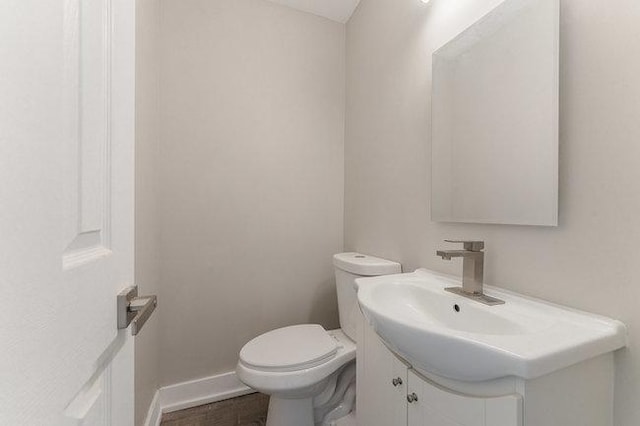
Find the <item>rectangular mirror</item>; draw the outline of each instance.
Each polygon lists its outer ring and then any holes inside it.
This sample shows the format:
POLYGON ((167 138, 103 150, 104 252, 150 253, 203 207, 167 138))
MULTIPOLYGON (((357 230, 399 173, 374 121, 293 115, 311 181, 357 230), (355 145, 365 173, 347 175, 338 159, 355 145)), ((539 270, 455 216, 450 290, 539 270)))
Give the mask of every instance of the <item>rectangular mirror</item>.
POLYGON ((558 133, 559 59, 559 0, 507 0, 433 54, 432 125, 432 174, 431 215, 433 221, 556 226, 558 215, 558 133))

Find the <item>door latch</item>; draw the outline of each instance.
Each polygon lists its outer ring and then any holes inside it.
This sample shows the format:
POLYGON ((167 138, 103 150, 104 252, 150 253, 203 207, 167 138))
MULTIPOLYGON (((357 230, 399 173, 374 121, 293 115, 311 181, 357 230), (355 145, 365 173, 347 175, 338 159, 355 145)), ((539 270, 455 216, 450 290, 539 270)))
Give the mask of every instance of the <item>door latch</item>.
POLYGON ((131 332, 133 336, 137 335, 156 308, 157 304, 157 296, 153 295, 149 296, 138 296, 138 286, 132 286, 123 290, 117 297, 117 323, 118 329, 124 329, 131 325, 131 332))

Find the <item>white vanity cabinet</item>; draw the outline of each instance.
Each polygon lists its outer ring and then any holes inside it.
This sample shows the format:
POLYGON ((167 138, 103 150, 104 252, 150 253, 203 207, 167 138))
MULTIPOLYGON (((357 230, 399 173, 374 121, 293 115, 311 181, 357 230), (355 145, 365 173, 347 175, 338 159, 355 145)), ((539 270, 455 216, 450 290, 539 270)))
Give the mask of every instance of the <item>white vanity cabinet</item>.
POLYGON ((358 300, 363 315, 359 322, 357 341, 357 360, 358 378, 357 417, 363 426, 613 426, 615 352, 627 345, 626 326, 619 321, 529 298, 491 287, 491 295, 506 303, 490 307, 446 290, 451 287, 460 287, 460 280, 421 268, 410 273, 356 279, 358 300))
POLYGON ((500 381, 475 383, 458 382, 419 373, 395 355, 382 341, 369 325, 362 321, 358 333, 357 365, 358 373, 357 419, 359 426, 613 426, 613 354, 599 356, 536 379, 528 380, 512 377, 500 381))
POLYGON ((358 424, 364 426, 522 426, 522 398, 516 394, 491 398, 481 398, 468 396, 445 389, 427 380, 414 371, 388 349, 370 327, 365 327, 360 337, 363 344, 359 346, 358 361, 358 393, 357 412, 358 424))
POLYGON ((440 387, 433 383, 426 380, 410 369, 408 375, 408 407, 407 412, 408 426, 522 426, 522 397, 517 394, 488 398, 480 398, 456 393, 440 387))

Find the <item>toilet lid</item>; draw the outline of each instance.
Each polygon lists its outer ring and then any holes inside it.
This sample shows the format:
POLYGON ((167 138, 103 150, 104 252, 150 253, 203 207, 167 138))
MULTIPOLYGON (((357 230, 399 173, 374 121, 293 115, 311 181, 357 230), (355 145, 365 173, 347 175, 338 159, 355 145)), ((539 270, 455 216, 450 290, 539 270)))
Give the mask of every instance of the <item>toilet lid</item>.
POLYGON ((243 347, 240 353, 240 360, 245 364, 254 368, 273 371, 295 371, 319 365, 325 362, 336 354, 338 345, 335 339, 330 336, 321 325, 297 325, 274 330, 261 335, 252 340, 243 347))

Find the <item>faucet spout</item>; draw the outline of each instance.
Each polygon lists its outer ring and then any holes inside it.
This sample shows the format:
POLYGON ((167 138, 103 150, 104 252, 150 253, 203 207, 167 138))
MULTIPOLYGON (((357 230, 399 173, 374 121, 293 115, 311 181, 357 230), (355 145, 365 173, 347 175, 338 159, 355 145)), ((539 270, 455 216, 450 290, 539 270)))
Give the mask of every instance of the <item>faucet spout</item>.
POLYGON ((463 258, 463 271, 462 288, 447 288, 446 290, 474 299, 486 304, 492 305, 505 303, 496 299, 484 295, 483 290, 483 280, 484 258, 484 242, 480 241, 453 241, 447 240, 447 242, 464 243, 464 250, 437 250, 436 254, 444 260, 449 260, 460 257, 463 258))
POLYGON ((465 258, 468 257, 479 257, 483 255, 483 252, 478 251, 460 250, 438 250, 436 254, 445 260, 451 260, 452 258, 461 257, 465 258))

